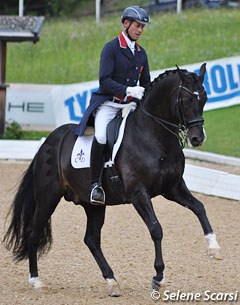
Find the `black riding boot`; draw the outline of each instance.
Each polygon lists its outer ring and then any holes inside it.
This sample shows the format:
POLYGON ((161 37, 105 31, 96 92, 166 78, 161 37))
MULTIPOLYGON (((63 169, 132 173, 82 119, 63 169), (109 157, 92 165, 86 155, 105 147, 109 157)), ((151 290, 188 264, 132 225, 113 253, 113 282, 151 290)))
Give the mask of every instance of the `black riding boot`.
POLYGON ((105 203, 105 195, 104 191, 102 187, 102 175, 104 159, 104 152, 105 144, 101 144, 97 142, 96 138, 94 137, 91 150, 91 180, 91 189, 90 200, 91 204, 98 205, 104 205, 105 203))

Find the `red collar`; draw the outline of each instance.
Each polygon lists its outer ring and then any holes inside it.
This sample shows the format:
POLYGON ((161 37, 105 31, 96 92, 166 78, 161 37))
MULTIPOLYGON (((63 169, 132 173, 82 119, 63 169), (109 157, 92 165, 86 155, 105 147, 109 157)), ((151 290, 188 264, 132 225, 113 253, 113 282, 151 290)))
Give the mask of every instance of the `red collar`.
MULTIPOLYGON (((121 32, 118 36, 119 42, 119 44, 121 48, 125 48, 126 50, 127 46, 128 48, 127 43, 123 34, 121 32)), ((135 45, 135 49, 139 51, 140 51, 140 47, 137 43, 136 41, 135 45)))

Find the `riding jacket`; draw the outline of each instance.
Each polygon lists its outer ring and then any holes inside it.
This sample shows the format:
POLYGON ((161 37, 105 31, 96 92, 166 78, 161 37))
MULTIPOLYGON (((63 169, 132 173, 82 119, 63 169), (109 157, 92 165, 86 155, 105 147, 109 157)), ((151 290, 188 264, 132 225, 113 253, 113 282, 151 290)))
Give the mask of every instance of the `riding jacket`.
MULTIPOLYGON (((87 125, 93 125, 93 116, 96 109, 105 101, 112 101, 120 103, 123 103, 127 87, 132 87, 139 85, 146 88, 150 81, 150 76, 147 56, 145 51, 139 44, 135 43, 135 50, 134 55, 128 46, 123 34, 121 33, 116 37, 105 45, 101 53, 99 76, 99 87, 97 91, 92 94, 89 105, 85 112, 81 121, 77 128, 75 129, 75 133, 81 137, 84 133, 85 129, 87 125)), ((128 97, 128 103, 130 100, 128 97)))

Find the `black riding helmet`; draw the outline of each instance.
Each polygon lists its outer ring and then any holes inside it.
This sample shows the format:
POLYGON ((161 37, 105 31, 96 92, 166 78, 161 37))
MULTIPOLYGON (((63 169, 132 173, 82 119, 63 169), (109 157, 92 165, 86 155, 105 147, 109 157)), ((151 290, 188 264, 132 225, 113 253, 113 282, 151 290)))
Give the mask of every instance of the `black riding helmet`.
POLYGON ((142 8, 138 6, 130 6, 125 9, 121 17, 122 24, 126 19, 133 21, 136 21, 142 24, 146 24, 150 23, 150 18, 146 11, 142 8))

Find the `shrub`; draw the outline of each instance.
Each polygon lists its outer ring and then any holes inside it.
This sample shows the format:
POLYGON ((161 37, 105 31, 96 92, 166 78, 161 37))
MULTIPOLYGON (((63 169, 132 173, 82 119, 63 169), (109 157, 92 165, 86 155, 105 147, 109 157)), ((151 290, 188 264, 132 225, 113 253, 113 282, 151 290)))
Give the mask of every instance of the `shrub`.
POLYGON ((17 122, 14 121, 10 123, 7 123, 5 131, 4 138, 11 139, 23 139, 23 136, 24 134, 21 127, 17 122))

